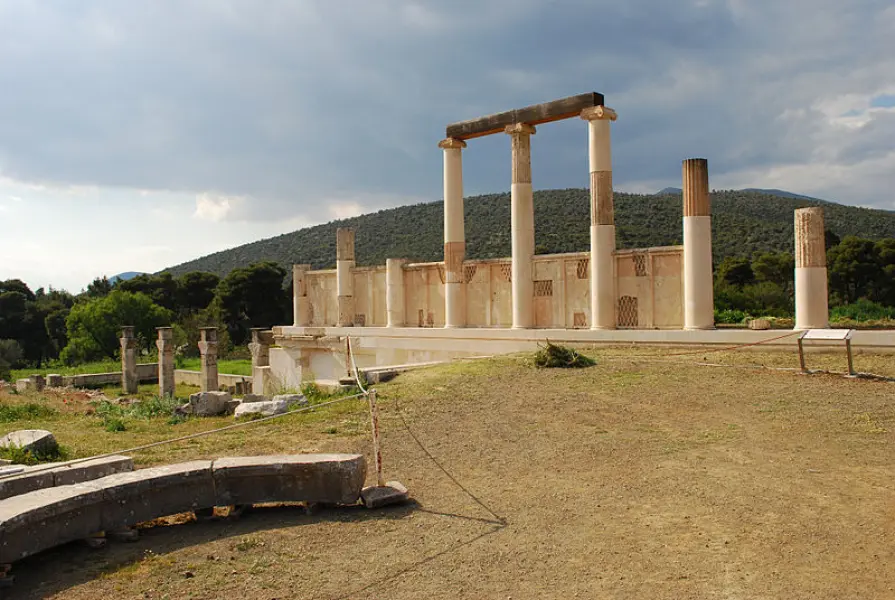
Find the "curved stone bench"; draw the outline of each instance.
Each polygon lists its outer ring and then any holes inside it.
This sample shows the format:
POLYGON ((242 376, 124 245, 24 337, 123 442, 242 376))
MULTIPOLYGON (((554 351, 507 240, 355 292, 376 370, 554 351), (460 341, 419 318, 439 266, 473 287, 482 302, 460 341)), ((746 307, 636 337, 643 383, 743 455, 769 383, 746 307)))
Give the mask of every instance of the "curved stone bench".
POLYGON ((45 464, 32 467, 25 467, 25 471, 18 475, 0 479, 0 500, 23 494, 37 490, 78 483, 105 477, 117 473, 133 471, 133 459, 126 456, 113 456, 81 462, 73 465, 64 465, 49 469, 53 464, 45 464))
POLYGON ((221 506, 287 502, 315 502, 337 504, 354 504, 359 500, 366 473, 366 464, 363 455, 343 454, 301 455, 224 458, 213 461, 194 461, 116 474, 87 482, 39 490, 0 501, 0 564, 8 564, 52 547, 91 536, 102 531, 115 531, 160 517, 221 506))

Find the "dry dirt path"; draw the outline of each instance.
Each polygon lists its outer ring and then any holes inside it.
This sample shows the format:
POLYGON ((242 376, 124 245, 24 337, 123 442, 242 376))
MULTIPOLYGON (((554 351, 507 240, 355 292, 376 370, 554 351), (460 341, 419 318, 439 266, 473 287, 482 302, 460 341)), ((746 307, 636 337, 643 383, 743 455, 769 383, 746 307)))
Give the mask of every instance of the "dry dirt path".
MULTIPOLYGON (((418 504, 383 511, 343 510, 306 515, 296 508, 262 510, 238 520, 151 528, 136 545, 113 544, 98 553, 72 544, 17 565, 18 581, 8 598, 322 598, 391 599, 522 598, 895 598, 895 455, 895 384, 778 371, 696 366, 697 358, 669 363, 614 358, 582 371, 539 371, 513 358, 461 364, 408 374, 381 388, 387 474, 406 483, 418 504), (483 503, 507 521, 503 526, 440 471, 409 436, 398 416, 396 400, 420 441, 483 503)), ((246 436, 245 453, 300 449, 367 450, 366 437, 273 440, 246 436)), ((792 357, 762 357, 763 363, 791 366, 792 357)), ((816 358, 833 366, 842 357, 816 358)), ((873 360, 882 369, 892 358, 880 358, 873 360)))

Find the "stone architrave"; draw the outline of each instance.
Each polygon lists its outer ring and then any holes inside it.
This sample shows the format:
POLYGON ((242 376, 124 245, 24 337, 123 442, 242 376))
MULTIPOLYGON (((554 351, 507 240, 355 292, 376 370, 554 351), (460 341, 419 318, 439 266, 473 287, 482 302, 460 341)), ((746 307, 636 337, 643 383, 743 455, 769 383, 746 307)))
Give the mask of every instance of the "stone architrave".
POLYGON ((158 351, 158 363, 159 395, 163 397, 174 397, 175 393, 175 379, 174 375, 175 369, 173 332, 173 328, 169 327, 157 327, 158 337, 156 344, 158 351))
POLYGON ((134 334, 136 328, 132 326, 122 326, 122 337, 120 338, 121 348, 122 380, 122 389, 125 394, 135 394, 138 389, 138 382, 136 362, 137 341, 134 334))
POLYGON ((824 224, 824 215, 822 207, 809 207, 795 210, 794 220, 795 230, 795 330, 829 328, 827 268, 826 264, 824 224))
POLYGON ((616 112, 604 106, 594 106, 583 110, 579 116, 588 122, 590 180, 590 279, 591 329, 613 329, 617 326, 616 307, 616 282, 615 263, 616 235, 614 221, 610 124, 618 118, 616 112))
POLYGON ((218 345, 217 328, 213 327, 200 328, 200 340, 198 343, 201 359, 201 373, 200 388, 202 392, 214 392, 218 391, 218 363, 217 359, 218 345))
POLYGON ((349 327, 354 325, 355 312, 353 272, 355 265, 355 230, 351 228, 337 228, 337 287, 338 309, 338 327, 349 327))
POLYGON ((445 281, 445 328, 466 327, 466 312, 465 283, 463 273, 463 262, 465 258, 465 234, 462 165, 462 151, 467 145, 463 140, 448 138, 438 143, 444 152, 444 259, 445 281))
POLYGON ((273 331, 262 328, 251 328, 251 342, 248 346, 252 359, 252 368, 270 366, 270 347, 273 342, 273 331))
POLYGON ((405 259, 398 259, 388 258, 386 262, 386 302, 387 326, 392 328, 397 327, 403 327, 405 324, 405 298, 404 275, 404 266, 408 261, 405 259))
POLYGON ((532 273, 532 261, 534 253, 534 220, 531 166, 531 136, 536 133, 535 127, 522 123, 518 123, 505 127, 505 133, 511 136, 512 164, 511 207, 511 223, 512 257, 511 276, 513 329, 531 328, 534 322, 533 301, 534 287, 532 273))
POLYGON ((293 264, 293 299, 294 327, 305 327, 310 326, 310 309, 306 276, 307 272, 311 270, 311 264, 293 264))
POLYGON ((714 329, 711 218, 711 211, 707 160, 702 158, 685 159, 682 164, 683 196, 683 220, 684 262, 683 267, 684 289, 684 328, 688 330, 714 329))

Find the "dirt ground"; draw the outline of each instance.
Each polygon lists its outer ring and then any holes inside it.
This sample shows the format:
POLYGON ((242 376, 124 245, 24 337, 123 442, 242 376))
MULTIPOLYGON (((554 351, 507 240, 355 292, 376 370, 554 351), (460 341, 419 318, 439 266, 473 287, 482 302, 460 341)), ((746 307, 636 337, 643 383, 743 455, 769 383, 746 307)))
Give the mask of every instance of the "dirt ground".
MULTIPOLYGON (((895 401, 895 383, 791 372, 798 360, 791 354, 726 353, 660 358, 668 352, 610 349, 594 352, 598 366, 578 371, 538 370, 519 357, 467 362, 406 374, 380 388, 386 474, 407 484, 416 503, 377 511, 349 508, 307 514, 297 507, 261 509, 240 518, 148 528, 136 544, 113 543, 98 552, 75 543, 16 564, 16 584, 3 598, 209 598, 271 599, 642 598, 895 598, 895 401), (418 446, 401 419, 405 420, 433 458, 418 446), (439 461, 468 492, 442 472, 432 459, 439 461)), ((239 454, 328 450, 369 452, 362 404, 332 416, 333 424, 291 422, 240 434, 239 454)), ((856 368, 895 376, 894 357, 857 356, 856 368)), ((840 354, 810 356, 812 367, 843 370, 845 358, 840 354)), ((196 455, 213 456, 223 448, 234 455, 232 439, 195 447, 196 455)))

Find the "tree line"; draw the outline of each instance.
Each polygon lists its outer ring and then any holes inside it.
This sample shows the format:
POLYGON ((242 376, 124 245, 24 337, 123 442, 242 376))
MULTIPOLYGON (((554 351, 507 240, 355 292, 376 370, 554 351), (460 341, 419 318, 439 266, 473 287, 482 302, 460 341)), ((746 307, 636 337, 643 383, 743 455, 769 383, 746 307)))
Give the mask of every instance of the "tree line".
POLYGON ((58 361, 70 365, 117 357, 119 352, 120 326, 133 324, 140 348, 147 353, 155 352, 156 327, 173 326, 175 344, 182 346, 185 357, 196 353, 200 327, 218 327, 222 351, 246 345, 253 327, 270 327, 291 321, 292 297, 291 277, 283 266, 270 262, 260 262, 249 266, 235 269, 223 278, 211 273, 193 272, 176 277, 168 273, 139 275, 130 280, 113 282, 105 277, 96 279, 82 292, 76 295, 60 290, 32 289, 18 278, 0 282, 0 378, 6 378, 10 368, 32 366, 38 367, 58 361))

